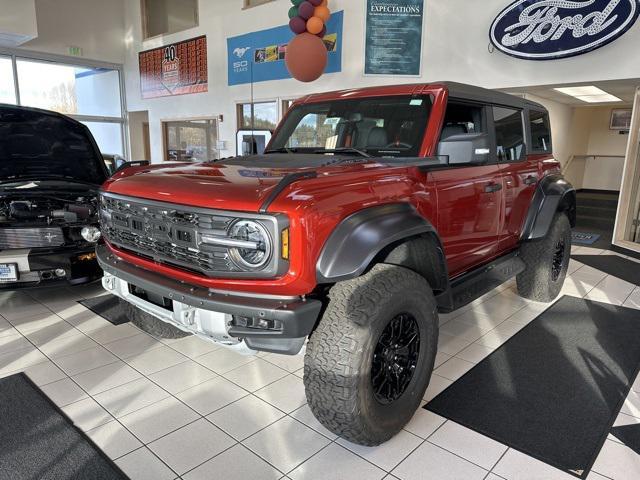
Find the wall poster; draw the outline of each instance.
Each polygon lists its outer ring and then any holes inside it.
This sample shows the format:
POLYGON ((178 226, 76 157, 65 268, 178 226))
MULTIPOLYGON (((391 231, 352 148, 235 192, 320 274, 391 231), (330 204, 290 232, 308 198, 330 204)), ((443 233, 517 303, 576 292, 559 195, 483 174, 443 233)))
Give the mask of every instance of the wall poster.
POLYGON ((365 37, 365 75, 421 76, 424 0, 367 0, 367 7, 365 37))
POLYGON ((202 36, 139 53, 139 63, 142 99, 147 99, 168 96, 207 92, 208 86, 207 47, 206 36, 202 36))
MULTIPOLYGON (((287 43, 295 36, 287 25, 245 34, 227 39, 228 55, 228 86, 275 80, 291 78, 284 61, 287 43)), ((328 62, 325 73, 341 72, 342 66, 343 10, 332 14, 326 25, 327 31, 323 39, 328 51, 328 62)))

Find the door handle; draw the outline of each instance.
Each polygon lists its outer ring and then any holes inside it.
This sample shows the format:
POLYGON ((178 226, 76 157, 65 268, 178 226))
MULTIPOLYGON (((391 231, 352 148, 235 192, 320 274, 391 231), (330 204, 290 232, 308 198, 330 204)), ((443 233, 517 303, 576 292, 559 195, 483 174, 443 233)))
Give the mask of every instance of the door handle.
POLYGON ((532 185, 537 183, 538 181, 538 177, 533 175, 529 175, 531 176, 526 177, 524 181, 524 184, 528 185, 532 185))
POLYGON ((500 191, 503 187, 501 183, 493 183, 493 182, 486 185, 485 184, 484 191, 486 193, 494 193, 500 191))

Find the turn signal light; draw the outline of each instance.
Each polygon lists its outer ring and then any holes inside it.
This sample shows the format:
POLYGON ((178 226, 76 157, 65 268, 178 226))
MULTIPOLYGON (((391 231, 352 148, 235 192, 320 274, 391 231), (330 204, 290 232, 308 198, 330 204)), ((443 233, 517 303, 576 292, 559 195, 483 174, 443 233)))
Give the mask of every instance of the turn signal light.
POLYGON ((92 253, 85 254, 79 255, 77 256, 77 260, 80 261, 88 261, 96 259, 96 253, 94 252, 92 253))
POLYGON ((287 228, 282 231, 281 235, 282 253, 282 257, 285 261, 289 259, 289 229, 287 228))

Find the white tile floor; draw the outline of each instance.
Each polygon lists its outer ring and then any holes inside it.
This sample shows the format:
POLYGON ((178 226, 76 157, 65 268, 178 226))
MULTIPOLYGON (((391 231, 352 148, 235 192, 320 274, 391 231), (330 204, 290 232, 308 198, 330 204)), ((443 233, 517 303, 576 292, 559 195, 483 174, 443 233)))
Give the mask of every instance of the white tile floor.
MULTIPOLYGON (((307 406, 302 381, 303 358, 263 354, 247 358, 194 337, 173 341, 155 339, 130 324, 114 326, 75 302, 103 293, 99 286, 0 293, 0 377, 24 370, 133 480, 266 479, 338 479, 463 480, 570 479, 574 477, 421 408, 401 434, 379 448, 359 447, 336 437, 317 422, 307 406)), ((548 306, 519 299, 511 281, 455 313, 441 316, 441 333, 436 368, 425 398, 427 402, 516 333, 548 306)), ((572 260, 563 293, 640 309, 640 288, 572 260)), ((640 479, 640 456, 609 435, 588 479, 640 479)), ((615 424, 640 423, 640 382, 638 378, 615 424)), ((613 254, 579 246, 573 252, 585 254, 613 254)))

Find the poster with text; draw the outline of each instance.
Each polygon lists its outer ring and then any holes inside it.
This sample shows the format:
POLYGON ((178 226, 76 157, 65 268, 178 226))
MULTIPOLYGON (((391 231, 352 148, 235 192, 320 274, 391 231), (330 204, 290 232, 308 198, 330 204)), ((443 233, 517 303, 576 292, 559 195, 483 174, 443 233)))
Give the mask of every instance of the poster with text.
MULTIPOLYGON (((228 55, 228 86, 291 78, 284 61, 287 44, 291 41, 294 35, 287 24, 282 26, 246 34, 227 39, 228 55)), ((323 39, 328 51, 328 63, 325 73, 341 72, 342 61, 343 10, 332 14, 331 19, 326 23, 327 31, 323 39)))
POLYGON ((147 99, 168 96, 207 92, 208 87, 207 47, 206 35, 146 51, 139 52, 139 63, 142 99, 147 99))
POLYGON ((420 76, 421 72, 423 24, 424 0, 367 0, 365 51, 365 75, 420 76))

